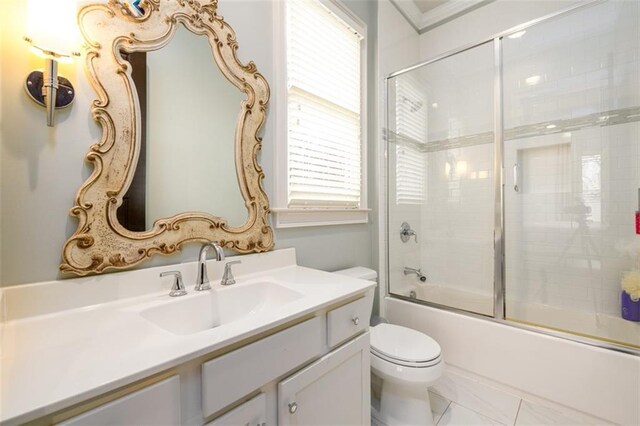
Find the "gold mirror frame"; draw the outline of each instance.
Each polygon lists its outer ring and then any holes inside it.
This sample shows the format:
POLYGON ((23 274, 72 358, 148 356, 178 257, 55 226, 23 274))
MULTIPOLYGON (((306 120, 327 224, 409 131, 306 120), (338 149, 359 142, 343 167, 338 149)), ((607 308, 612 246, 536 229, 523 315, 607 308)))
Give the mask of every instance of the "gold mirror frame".
POLYGON ((203 4, 195 0, 147 0, 142 3, 144 14, 136 17, 127 6, 117 0, 110 0, 105 4, 90 4, 79 11, 79 25, 85 40, 86 71, 99 98, 92 103, 93 118, 102 126, 102 141, 91 146, 85 160, 93 165, 93 172, 80 188, 70 214, 79 220, 78 228, 64 245, 60 270, 81 275, 131 267, 157 254, 168 255, 180 250, 184 243, 198 241, 217 241, 223 247, 242 253, 267 251, 273 247, 273 231, 268 222, 269 206, 262 184, 264 174, 257 160, 262 141, 258 134, 266 118, 266 108, 269 98, 269 86, 252 61, 243 66, 236 54, 238 47, 234 31, 217 12, 217 0, 203 4), (179 24, 195 34, 207 37, 219 69, 232 84, 247 95, 240 108, 235 133, 235 162, 239 187, 248 211, 247 223, 237 228, 228 226, 224 218, 198 212, 186 212, 156 221, 151 229, 143 232, 129 231, 118 222, 116 213, 133 178, 139 155, 141 123, 138 97, 131 75, 131 67, 119 52, 149 51, 159 49, 170 42, 179 24))

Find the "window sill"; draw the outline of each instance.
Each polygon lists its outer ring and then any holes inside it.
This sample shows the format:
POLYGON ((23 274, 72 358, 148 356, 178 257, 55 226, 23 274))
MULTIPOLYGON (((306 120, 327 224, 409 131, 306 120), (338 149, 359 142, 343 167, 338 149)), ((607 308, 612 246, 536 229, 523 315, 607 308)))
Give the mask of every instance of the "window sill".
POLYGON ((335 225, 354 224, 359 224, 368 223, 370 209, 303 209, 273 208, 271 210, 274 214, 276 228, 288 228, 335 225))

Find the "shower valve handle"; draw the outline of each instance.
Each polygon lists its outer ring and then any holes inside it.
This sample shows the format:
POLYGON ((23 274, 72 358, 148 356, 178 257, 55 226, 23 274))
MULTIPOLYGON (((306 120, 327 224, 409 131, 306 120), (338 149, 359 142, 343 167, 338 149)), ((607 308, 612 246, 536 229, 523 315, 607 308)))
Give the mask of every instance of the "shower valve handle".
POLYGON ((412 235, 415 238, 415 242, 418 243, 417 236, 417 234, 406 221, 401 224, 400 237, 403 243, 405 243, 409 241, 412 235))

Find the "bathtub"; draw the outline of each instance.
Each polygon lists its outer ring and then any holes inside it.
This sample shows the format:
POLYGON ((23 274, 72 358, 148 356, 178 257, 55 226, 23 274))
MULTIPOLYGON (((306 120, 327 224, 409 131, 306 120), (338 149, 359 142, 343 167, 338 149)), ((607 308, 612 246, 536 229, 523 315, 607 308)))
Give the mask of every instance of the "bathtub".
POLYGON ((488 318, 460 313, 386 296, 383 301, 383 314, 393 323, 406 326, 428 334, 440 343, 446 363, 490 380, 618 424, 631 425, 640 425, 640 357, 516 327, 488 318))

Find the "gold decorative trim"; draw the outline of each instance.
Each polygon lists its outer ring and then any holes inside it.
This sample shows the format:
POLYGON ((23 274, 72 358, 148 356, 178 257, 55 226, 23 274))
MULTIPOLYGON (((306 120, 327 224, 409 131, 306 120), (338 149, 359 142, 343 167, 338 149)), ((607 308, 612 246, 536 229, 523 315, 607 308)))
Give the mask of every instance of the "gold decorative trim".
POLYGON ((267 197, 262 185, 264 174, 256 158, 263 142, 258 134, 265 121, 270 92, 268 84, 253 62, 243 65, 236 56, 238 46, 234 31, 217 12, 217 0, 204 3, 194 0, 147 0, 143 3, 144 15, 136 16, 119 0, 110 0, 105 4, 93 4, 83 7, 79 14, 79 25, 85 40, 86 71, 97 95, 92 107, 92 115, 103 129, 101 141, 91 146, 85 160, 93 165, 93 172, 78 191, 74 206, 69 213, 79 220, 77 230, 64 245, 60 270, 82 275, 132 267, 156 254, 168 255, 180 250, 184 243, 193 242, 217 241, 222 246, 240 253, 263 252, 273 248, 273 233, 268 221, 270 211, 267 197), (230 227, 224 218, 197 212, 186 212, 156 221, 151 229, 143 232, 133 232, 126 229, 117 221, 116 213, 133 178, 140 149, 140 106, 128 63, 119 52, 149 51, 158 49, 169 43, 179 24, 196 34, 207 36, 215 60, 224 76, 248 97, 242 102, 235 133, 235 161, 239 186, 248 211, 247 223, 239 227, 230 227))

